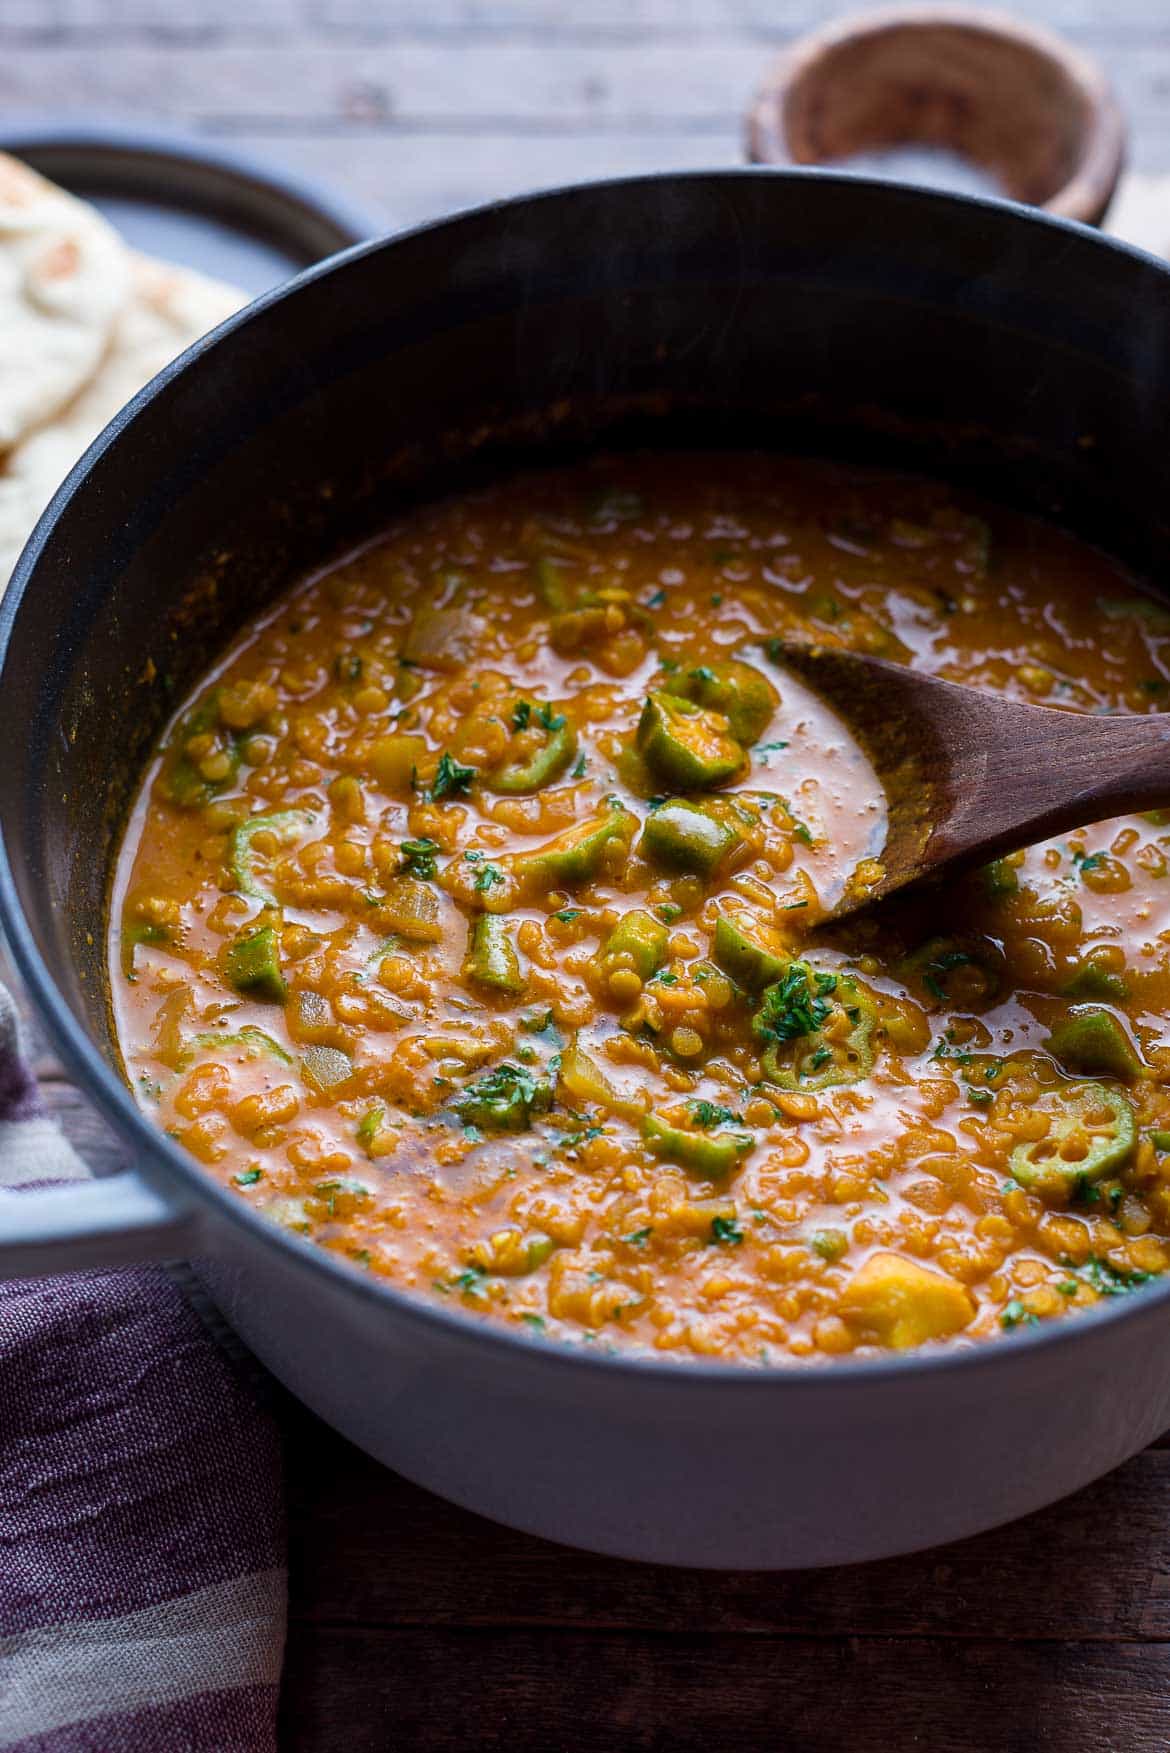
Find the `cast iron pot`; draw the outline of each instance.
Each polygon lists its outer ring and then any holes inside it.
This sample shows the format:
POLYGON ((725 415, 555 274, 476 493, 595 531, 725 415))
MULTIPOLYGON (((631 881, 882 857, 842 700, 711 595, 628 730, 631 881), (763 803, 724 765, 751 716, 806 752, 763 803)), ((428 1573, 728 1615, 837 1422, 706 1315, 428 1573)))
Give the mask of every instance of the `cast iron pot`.
POLYGON ((122 1136, 134 1169, 90 1184, 2 1199, 0 1266, 9 1276, 172 1256, 190 1257, 231 1323, 278 1378, 346 1435, 418 1483, 513 1526, 612 1554, 708 1566, 802 1567, 895 1553, 972 1533, 1057 1499, 1121 1462, 1170 1423, 1170 1280, 1091 1313, 975 1347, 804 1368, 741 1367, 629 1357, 510 1335, 440 1301, 404 1296, 264 1221, 152 1127, 121 1080, 110 1032, 102 949, 109 864, 140 765, 174 704, 241 622, 289 579, 418 495, 594 442, 764 443, 914 462, 1059 517, 1155 578, 1166 562, 1170 508, 1170 271, 1080 228, 1007 206, 823 174, 736 171, 623 181, 505 203, 344 254, 249 308, 161 375, 101 437, 59 493, 26 550, 0 615, 2 922, 38 1013, 73 1074, 122 1136))

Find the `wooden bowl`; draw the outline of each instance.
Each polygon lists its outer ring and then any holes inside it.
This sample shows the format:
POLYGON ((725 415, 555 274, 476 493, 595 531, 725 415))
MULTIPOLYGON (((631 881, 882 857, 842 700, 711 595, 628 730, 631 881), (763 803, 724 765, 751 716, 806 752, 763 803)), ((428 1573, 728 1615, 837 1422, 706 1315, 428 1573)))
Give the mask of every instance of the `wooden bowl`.
POLYGON ((990 10, 907 5, 848 17, 796 42, 772 66, 748 117, 748 157, 762 164, 816 164, 914 146, 953 153, 977 167, 1007 196, 1092 225, 1104 218, 1125 158, 1125 129, 1119 107, 1100 68, 1047 31, 990 10))

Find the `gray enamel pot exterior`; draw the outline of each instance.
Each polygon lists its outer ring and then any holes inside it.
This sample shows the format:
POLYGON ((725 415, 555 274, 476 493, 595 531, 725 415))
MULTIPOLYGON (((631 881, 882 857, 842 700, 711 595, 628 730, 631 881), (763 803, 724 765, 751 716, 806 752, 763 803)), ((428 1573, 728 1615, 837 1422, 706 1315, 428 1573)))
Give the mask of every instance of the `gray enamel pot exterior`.
POLYGON ((803 1368, 725 1367, 625 1357, 503 1332, 443 1303, 406 1298, 266 1223, 150 1126, 121 1080, 110 1034, 102 951, 108 871, 138 772, 166 717, 240 624, 292 579, 422 495, 451 491, 510 465, 635 441, 776 446, 857 455, 927 469, 1062 520, 1154 578, 1165 574, 1170 537, 1170 271, 1080 228, 1014 208, 819 173, 727 171, 595 185, 502 204, 346 253, 255 304, 157 379, 96 443, 45 513, 1 609, 0 913, 13 954, 44 1024, 80 1083, 123 1136, 134 1170, 83 1187, 0 1198, 0 1272, 9 1276, 188 1254, 232 1323, 276 1376, 344 1433, 415 1481, 516 1527, 611 1554, 714 1567, 795 1567, 877 1557, 967 1535, 1052 1501, 1120 1463, 1170 1423, 1170 1282, 1078 1318, 980 1346, 803 1368))

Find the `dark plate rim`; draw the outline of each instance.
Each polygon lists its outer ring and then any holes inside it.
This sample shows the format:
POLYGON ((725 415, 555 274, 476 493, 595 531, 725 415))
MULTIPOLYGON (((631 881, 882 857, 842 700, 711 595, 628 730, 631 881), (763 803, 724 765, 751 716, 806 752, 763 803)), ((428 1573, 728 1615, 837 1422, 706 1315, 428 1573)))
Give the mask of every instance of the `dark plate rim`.
MULTIPOLYGON (((109 192, 119 192, 118 166, 145 160, 165 163, 180 173, 184 166, 220 175, 226 188, 234 188, 256 202, 267 199, 271 206, 272 236, 287 236, 291 253, 307 267, 324 257, 322 251, 312 255, 298 226, 307 221, 333 235, 330 254, 376 238, 389 229, 389 222, 312 178, 296 174, 248 153, 165 127, 142 128, 98 119, 83 121, 46 117, 0 128, 0 150, 17 157, 46 150, 93 152, 110 169, 109 192)), ((188 205, 194 211, 216 211, 194 185, 188 205)), ((125 192, 143 195, 141 185, 133 186, 127 176, 125 192)), ((93 178, 95 188, 103 183, 100 174, 93 178)))

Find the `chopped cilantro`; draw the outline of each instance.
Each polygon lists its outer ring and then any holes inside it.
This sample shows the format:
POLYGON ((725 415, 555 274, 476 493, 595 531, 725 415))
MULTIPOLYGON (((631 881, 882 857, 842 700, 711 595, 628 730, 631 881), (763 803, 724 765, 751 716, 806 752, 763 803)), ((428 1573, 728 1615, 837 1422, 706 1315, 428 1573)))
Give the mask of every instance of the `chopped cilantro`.
POLYGON ((738 1246, 744 1241, 744 1235, 735 1220, 716 1216, 711 1223, 711 1243, 717 1245, 738 1246))
POLYGON ((1092 1206, 1100 1205, 1103 1201, 1107 1204, 1111 1217, 1117 1210, 1123 1197, 1123 1190, 1119 1183, 1097 1183, 1082 1172, 1075 1176, 1069 1196, 1071 1203, 1092 1206))
POLYGON ((638 1248, 643 1247, 653 1232, 653 1226, 647 1226, 629 1233, 622 1238, 625 1243, 638 1248))
POLYGON ((941 1002, 946 1002, 948 994, 944 985, 939 977, 957 967, 971 964, 974 959, 968 952, 960 949, 939 952, 927 965, 922 974, 923 985, 932 996, 941 1002))
POLYGON ((581 909, 567 907, 557 911, 552 917, 563 923, 570 923, 579 917, 581 913, 581 909))
POLYGON ((1018 1298, 1013 1298, 1006 1306, 1000 1316, 1000 1322, 1003 1328, 1009 1331, 1022 1324, 1031 1325, 1038 1325, 1038 1317, 1033 1313, 1029 1312, 1018 1298))
POLYGON ((545 731, 552 733, 562 728, 566 722, 564 713, 554 713, 552 707, 546 703, 539 708, 537 714, 537 722, 545 731))
POLYGON ((521 1132, 530 1126, 534 1113, 546 1110, 551 1105, 552 1089, 548 1083, 537 1078, 526 1068, 504 1062, 483 1076, 463 1091, 453 1106, 461 1121, 493 1131, 521 1132))
POLYGON ((937 1041, 930 1057, 936 1061, 946 1061, 964 1067, 970 1066, 973 1062, 973 1055, 967 1050, 951 1045, 949 1035, 945 1035, 937 1041))
POLYGON ((668 902, 660 905, 654 910, 662 923, 669 925, 675 922, 682 916, 683 908, 675 903, 668 902))
POLYGON ((243 1170, 233 1176, 234 1183, 242 1187, 253 1185, 262 1178, 262 1170, 258 1167, 253 1166, 243 1170))
POLYGON ((836 990, 837 981, 834 975, 815 972, 802 963, 793 962, 779 980, 767 988, 754 1025, 758 1034, 766 1040, 784 1042, 814 1033, 822 1027, 830 1015, 831 1007, 825 999, 836 990))
POLYGON ((571 777, 575 779, 579 779, 583 777, 585 773, 587 764, 587 757, 583 751, 579 756, 571 771, 571 777))
POLYGON ((727 1123, 742 1124, 742 1116, 729 1108, 704 1100, 696 1100, 690 1104, 693 1117, 697 1126, 703 1129, 707 1129, 727 1123))
POLYGON ((517 702, 513 709, 512 718, 512 726, 514 730, 521 731, 527 728, 531 717, 532 709, 531 703, 526 700, 522 700, 517 702))
POLYGON ((498 867, 486 862, 477 873, 474 885, 475 893, 485 893, 494 886, 502 883, 506 880, 503 873, 498 867))
POLYGON ((439 801, 445 797, 466 794, 476 776, 476 768, 459 763, 445 750, 441 755, 433 782, 429 791, 429 801, 439 801))
POLYGON ((1118 1268, 1099 1256, 1091 1256, 1081 1270, 1081 1276, 1099 1295, 1116 1296, 1127 1294, 1149 1283, 1155 1275, 1145 1271, 1137 1270, 1130 1271, 1118 1268))
POLYGON ((663 606, 666 601, 666 591, 660 588, 654 591, 647 601, 646 606, 652 609, 657 609, 663 606))
POLYGON ((524 1312, 521 1317, 524 1323, 537 1333, 543 1333, 547 1330, 545 1318, 537 1314, 524 1312))

